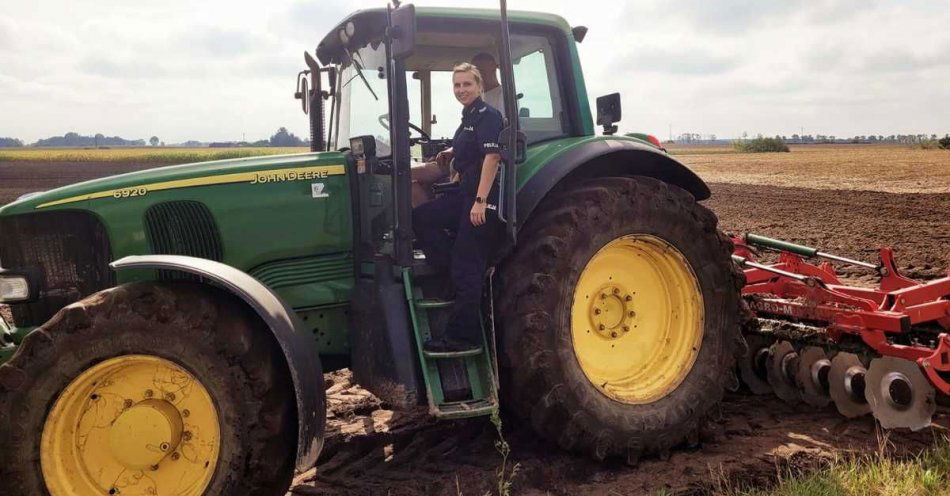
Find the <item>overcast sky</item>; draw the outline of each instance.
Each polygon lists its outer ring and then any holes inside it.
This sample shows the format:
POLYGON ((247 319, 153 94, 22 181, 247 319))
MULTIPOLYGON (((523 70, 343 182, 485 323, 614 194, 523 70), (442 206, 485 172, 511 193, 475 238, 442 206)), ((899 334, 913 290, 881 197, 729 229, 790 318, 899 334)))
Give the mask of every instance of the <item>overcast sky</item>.
MULTIPOLYGON (((591 30, 580 49, 591 98, 618 90, 624 98, 621 131, 647 131, 662 137, 690 132, 729 137, 755 133, 790 135, 794 133, 840 135, 950 132, 950 2, 933 0, 712 0, 575 1, 509 0, 509 9, 551 11, 591 30)), ((156 135, 169 144, 186 140, 214 141, 268 138, 280 125, 303 137, 308 134, 306 120, 292 96, 296 72, 303 68, 302 51, 313 50, 320 38, 343 16, 358 8, 385 6, 384 1, 318 0, 132 2, 125 0, 6 0, 0 10, 0 134, 29 142, 70 131, 138 139, 156 135)), ((455 0, 418 0, 415 5, 497 7, 494 1, 455 0)))

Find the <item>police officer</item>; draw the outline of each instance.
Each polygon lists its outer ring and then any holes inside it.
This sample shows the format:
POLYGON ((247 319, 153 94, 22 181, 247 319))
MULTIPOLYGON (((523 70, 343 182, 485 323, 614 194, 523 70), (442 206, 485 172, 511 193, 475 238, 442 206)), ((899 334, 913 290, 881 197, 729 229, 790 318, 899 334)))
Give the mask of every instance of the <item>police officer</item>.
POLYGON ((431 352, 456 352, 478 349, 481 345, 480 305, 485 270, 501 239, 503 225, 497 216, 498 172, 501 159, 498 139, 503 124, 500 112, 482 101, 482 79, 477 67, 464 62, 453 69, 453 87, 456 98, 463 106, 461 123, 453 138, 454 169, 460 174, 460 190, 423 204, 413 210, 413 225, 417 239, 429 263, 438 268, 451 268, 450 274, 455 293, 455 302, 443 337, 425 342, 424 348, 431 352), (456 236, 453 242, 447 230, 455 231, 456 236))

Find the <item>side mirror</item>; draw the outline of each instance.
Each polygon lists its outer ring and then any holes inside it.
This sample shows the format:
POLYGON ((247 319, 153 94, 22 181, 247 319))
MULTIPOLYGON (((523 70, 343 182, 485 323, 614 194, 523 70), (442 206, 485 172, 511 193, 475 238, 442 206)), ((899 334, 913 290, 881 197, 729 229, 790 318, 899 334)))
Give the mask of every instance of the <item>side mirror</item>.
POLYGON ((617 132, 618 128, 614 123, 621 121, 621 102, 619 92, 607 95, 596 98, 597 116, 597 124, 603 126, 605 135, 611 135, 617 132))
POLYGON ((391 42, 392 56, 397 59, 404 58, 411 54, 414 49, 416 34, 416 18, 414 5, 410 4, 406 4, 396 9, 391 12, 391 42))
POLYGON ((307 71, 303 71, 298 74, 297 88, 294 97, 301 100, 301 107, 304 114, 308 114, 310 102, 309 89, 308 81, 306 75, 307 71))

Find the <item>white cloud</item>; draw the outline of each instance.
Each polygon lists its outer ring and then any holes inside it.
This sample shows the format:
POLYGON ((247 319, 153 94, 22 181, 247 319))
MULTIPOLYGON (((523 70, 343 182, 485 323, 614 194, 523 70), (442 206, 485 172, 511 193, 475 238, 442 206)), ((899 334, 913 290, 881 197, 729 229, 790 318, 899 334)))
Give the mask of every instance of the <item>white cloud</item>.
MULTIPOLYGON (((555 12, 574 25, 587 25, 591 31, 579 47, 591 102, 599 95, 620 90, 625 108, 621 131, 640 130, 659 134, 689 132, 734 136, 742 133, 791 134, 804 125, 806 132, 841 135, 877 133, 950 131, 950 106, 937 103, 950 100, 950 68, 944 56, 950 46, 950 14, 944 3, 925 0, 797 0, 766 2, 750 0, 672 0, 556 2, 537 0, 508 0, 510 9, 555 12)), ((302 51, 312 51, 326 32, 349 13, 360 8, 384 7, 384 1, 277 0, 272 2, 167 0, 160 2, 38 0, 34 2, 9 2, 0 16, 0 136, 13 136, 28 141, 70 131, 140 138, 156 135, 165 141, 255 139, 267 137, 282 125, 298 135, 307 135, 306 120, 292 96, 296 73, 303 68, 302 51)), ((483 0, 416 0, 416 5, 495 7, 497 3, 483 0)))

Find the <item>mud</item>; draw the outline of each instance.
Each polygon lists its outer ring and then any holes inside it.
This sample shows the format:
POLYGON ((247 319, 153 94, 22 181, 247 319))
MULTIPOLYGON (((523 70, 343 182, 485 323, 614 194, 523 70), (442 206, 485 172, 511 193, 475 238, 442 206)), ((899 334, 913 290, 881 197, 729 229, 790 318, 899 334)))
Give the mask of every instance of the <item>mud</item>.
MULTIPOLYGON (((719 217, 721 229, 737 233, 752 232, 820 248, 824 252, 876 263, 878 247, 889 246, 894 248, 897 265, 906 276, 919 279, 929 279, 946 276, 950 263, 950 193, 931 194, 917 193, 900 194, 871 191, 843 190, 827 190, 714 183, 710 185, 713 195, 706 203, 719 217)), ((873 281, 873 275, 864 269, 838 265, 841 273, 851 278, 873 281)))
MULTIPOLYGON (((511 447, 507 475, 514 463, 519 467, 512 480, 512 495, 620 495, 652 493, 705 494, 726 488, 769 485, 788 469, 810 469, 842 454, 885 450, 894 457, 912 455, 932 445, 936 436, 950 428, 950 416, 937 416, 937 427, 919 432, 879 432, 871 418, 845 420, 830 407, 823 409, 786 405, 776 397, 734 394, 723 403, 717 420, 704 432, 699 446, 683 447, 672 452, 668 460, 646 458, 633 468, 616 459, 602 464, 563 452, 505 416, 504 435, 511 447)), ((352 382, 348 370, 326 374, 329 408, 326 445, 317 468, 297 476, 291 494, 324 495, 388 495, 497 494, 502 457, 496 448, 497 430, 487 419, 435 423, 423 410, 395 412, 352 382)), ((825 251, 869 261, 876 260, 876 246, 890 245, 896 250, 898 264, 907 276, 925 279, 944 276, 950 264, 950 193, 893 193, 712 183, 713 198, 705 203, 718 214, 723 229, 735 232, 753 232, 819 247, 825 251)), ((149 168, 155 164, 91 163, 0 162, 0 203, 9 202, 21 194, 112 174, 149 168)), ((873 276, 862 270, 850 268, 842 271, 848 279, 870 282, 873 276)))
MULTIPOLYGON (((722 489, 770 485, 780 473, 814 468, 843 454, 885 451, 894 457, 911 456, 932 445, 936 434, 950 427, 950 417, 939 415, 937 427, 916 433, 879 431, 871 417, 847 421, 830 407, 822 409, 785 404, 773 396, 758 397, 734 393, 722 405, 717 419, 705 430, 699 446, 679 448, 666 460, 647 458, 633 468, 616 459, 602 464, 563 452, 533 434, 530 428, 505 418, 504 436, 512 448, 507 467, 518 464, 519 468, 512 480, 512 494, 537 496, 546 495, 630 495, 663 492, 675 494, 710 494, 722 489)), ((497 431, 487 419, 435 423, 427 418, 424 411, 394 413, 351 382, 347 370, 326 374, 330 388, 327 444, 316 469, 298 476, 290 494, 315 495, 473 495, 496 494, 502 458, 496 448, 497 431)))
POLYGON ((110 161, 96 162, 59 162, 37 161, 0 161, 0 205, 11 202, 21 195, 32 192, 43 191, 66 185, 102 177, 163 166, 168 164, 121 162, 110 161))

